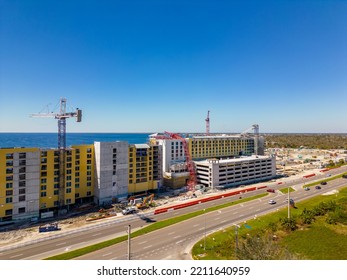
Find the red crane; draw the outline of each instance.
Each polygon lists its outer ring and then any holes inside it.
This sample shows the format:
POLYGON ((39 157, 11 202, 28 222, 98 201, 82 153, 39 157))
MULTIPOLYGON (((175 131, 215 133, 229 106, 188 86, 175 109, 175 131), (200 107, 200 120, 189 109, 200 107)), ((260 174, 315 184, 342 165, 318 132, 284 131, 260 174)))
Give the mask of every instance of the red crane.
POLYGON ((185 138, 184 138, 180 135, 176 133, 166 132, 165 130, 164 135, 154 137, 157 139, 176 139, 181 140, 181 141, 183 145, 187 168, 189 173, 189 179, 187 183, 188 189, 190 191, 195 191, 195 187, 197 184, 197 180, 194 162, 193 162, 189 151, 188 144, 185 138))

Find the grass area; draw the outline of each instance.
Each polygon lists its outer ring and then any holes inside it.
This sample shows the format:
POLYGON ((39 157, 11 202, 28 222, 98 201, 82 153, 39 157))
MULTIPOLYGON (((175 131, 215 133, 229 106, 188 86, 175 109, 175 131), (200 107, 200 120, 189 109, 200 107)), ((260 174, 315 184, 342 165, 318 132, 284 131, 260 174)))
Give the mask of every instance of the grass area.
MULTIPOLYGON (((146 227, 131 233, 131 238, 137 237, 162 228, 181 222, 206 213, 218 210, 224 208, 256 199, 269 195, 265 193, 261 194, 247 198, 236 200, 238 201, 230 202, 225 204, 219 205, 209 208, 190 213, 177 217, 154 223, 146 227)), ((79 249, 61 254, 47 258, 47 260, 67 260, 75 258, 116 244, 127 240, 127 235, 126 235, 110 240, 95 244, 79 249)))
MULTIPOLYGON (((263 248, 270 249, 265 246, 271 243, 272 247, 276 246, 273 251, 278 252, 278 259, 312 259, 316 260, 321 259, 346 259, 347 253, 347 188, 345 187, 337 194, 315 197, 296 204, 296 208, 291 208, 291 217, 298 220, 304 209, 313 209, 323 202, 327 203, 331 201, 335 201, 343 211, 344 214, 342 223, 330 224, 326 223, 327 215, 317 217, 315 221, 309 225, 299 223, 298 228, 294 231, 286 231, 282 229, 280 219, 285 220, 287 217, 287 209, 283 209, 279 211, 247 221, 247 224, 241 224, 238 230, 238 235, 239 243, 251 241, 253 237, 259 239, 265 236, 276 237, 276 241, 264 241, 261 248, 265 252, 263 248)), ((215 260, 232 259, 236 259, 235 246, 236 241, 235 236, 235 228, 231 227, 219 232, 209 235, 206 239, 206 250, 202 247, 203 239, 193 246, 192 253, 194 259, 215 260)), ((254 251, 260 242, 252 244, 254 251)))
POLYGON ((321 180, 313 182, 314 183, 305 184, 303 187, 303 188, 308 187, 314 186, 318 184, 319 184, 324 181, 327 182, 340 178, 342 178, 342 176, 347 174, 347 172, 344 173, 339 175, 338 175, 330 177, 327 177, 321 180))
MULTIPOLYGON (((288 187, 283 188, 278 190, 280 191, 284 194, 287 194, 288 192, 288 187)), ((295 188, 294 190, 291 186, 289 189, 289 192, 294 192, 295 190, 295 188)))
POLYGON ((296 231, 287 236, 284 237, 282 243, 291 251, 296 253, 300 257, 313 259, 316 260, 345 260, 347 257, 347 229, 341 225, 334 227, 327 227, 323 218, 319 218, 309 229, 296 231))

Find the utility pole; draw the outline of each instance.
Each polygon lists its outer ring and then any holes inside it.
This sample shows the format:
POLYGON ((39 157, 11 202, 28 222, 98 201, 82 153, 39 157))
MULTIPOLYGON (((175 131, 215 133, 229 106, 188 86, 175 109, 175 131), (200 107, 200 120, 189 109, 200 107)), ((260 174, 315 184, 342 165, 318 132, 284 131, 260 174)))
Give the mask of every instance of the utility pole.
POLYGON ((128 237, 128 260, 132 259, 131 258, 131 237, 130 239, 131 235, 131 225, 128 225, 128 231, 127 229, 128 237))

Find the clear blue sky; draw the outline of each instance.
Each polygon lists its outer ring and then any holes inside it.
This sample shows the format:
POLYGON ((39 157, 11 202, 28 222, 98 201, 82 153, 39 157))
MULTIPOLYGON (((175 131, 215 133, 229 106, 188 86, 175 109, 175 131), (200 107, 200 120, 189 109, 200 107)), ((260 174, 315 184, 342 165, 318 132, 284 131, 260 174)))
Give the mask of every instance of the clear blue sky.
POLYGON ((28 114, 41 112, 49 104, 50 111, 56 111, 60 97, 67 97, 69 111, 77 107, 83 110, 83 123, 77 123, 72 119, 68 119, 67 132, 78 132, 204 132, 206 113, 210 110, 211 132, 238 132, 248 129, 253 124, 259 124, 261 132, 347 132, 347 1, 320 0, 304 1, 291 1, 175 0, 111 0, 107 1, 41 0, 0 0, 0 132, 57 132, 56 120, 31 118, 28 114))

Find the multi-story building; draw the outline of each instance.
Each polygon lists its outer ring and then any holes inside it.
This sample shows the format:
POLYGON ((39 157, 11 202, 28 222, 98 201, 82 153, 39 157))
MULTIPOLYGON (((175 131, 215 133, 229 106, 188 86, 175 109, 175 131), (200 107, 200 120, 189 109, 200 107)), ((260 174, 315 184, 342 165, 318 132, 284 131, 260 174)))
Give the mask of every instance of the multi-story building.
MULTIPOLYGON (((213 158, 222 159, 233 158, 243 156, 250 156, 254 154, 260 155, 264 155, 264 142, 262 137, 245 135, 224 135, 200 136, 193 136, 189 138, 185 138, 188 148, 192 160, 197 161, 208 158, 213 158)), ((190 173, 187 171, 187 167, 185 163, 186 157, 184 153, 184 146, 181 139, 172 139, 163 137, 159 134, 154 134, 150 136, 150 142, 158 144, 162 147, 162 165, 164 185, 172 187, 181 187, 185 185, 190 173)))
POLYGON ((206 187, 229 187, 249 183, 253 183, 259 181, 273 178, 276 174, 276 166, 275 157, 269 156, 258 156, 254 155, 249 157, 243 157, 232 159, 224 159, 220 160, 216 159, 209 159, 195 162, 197 177, 200 184, 206 187))
POLYGON ((128 193, 133 194, 155 190, 160 187, 161 172, 160 171, 160 147, 157 145, 139 144, 129 145, 129 172, 128 193))
POLYGON ((12 220, 12 216, 18 219, 26 219, 31 217, 38 216, 39 212, 40 202, 39 188, 40 182, 40 150, 37 148, 5 148, 0 150, 0 221, 12 220))
POLYGON ((80 204, 94 202, 98 205, 109 204, 118 200, 127 199, 128 195, 155 190, 160 186, 161 175, 160 156, 161 147, 156 145, 139 144, 131 145, 126 142, 96 142, 90 145, 75 145, 65 150, 64 169, 60 168, 60 151, 56 149, 22 148, 14 148, 0 149, 0 221, 50 217, 59 210, 63 213, 80 204), (61 170, 63 171, 64 180, 61 180, 61 170))

